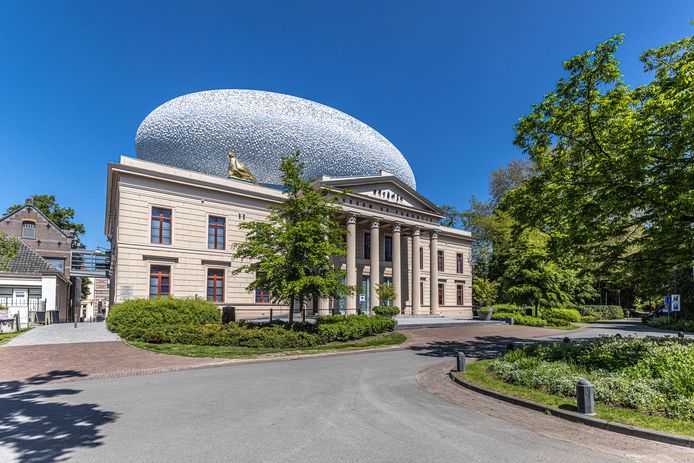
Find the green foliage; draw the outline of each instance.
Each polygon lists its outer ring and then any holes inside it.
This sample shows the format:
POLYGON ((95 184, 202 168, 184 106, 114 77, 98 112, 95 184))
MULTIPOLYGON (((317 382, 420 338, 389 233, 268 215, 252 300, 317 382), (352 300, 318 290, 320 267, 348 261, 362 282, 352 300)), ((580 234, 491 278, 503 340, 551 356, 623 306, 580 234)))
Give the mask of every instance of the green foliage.
POLYGON ((579 344, 561 343, 546 345, 539 344, 512 351, 490 364, 490 370, 499 378, 510 383, 535 388, 543 391, 568 397, 574 397, 576 384, 580 378, 586 378, 594 385, 596 401, 609 405, 635 409, 646 414, 662 414, 672 418, 694 420, 694 345, 691 341, 663 338, 634 339, 602 338, 579 344))
POLYGON ((196 299, 158 298, 156 299, 136 299, 123 302, 112 306, 109 310, 107 321, 108 328, 126 339, 133 339, 133 336, 140 336, 141 330, 157 325, 167 325, 190 324, 200 325, 221 322, 221 315, 218 307, 205 301, 196 299))
POLYGON ((17 255, 19 248, 19 240, 16 238, 8 236, 4 233, 0 233, 0 271, 3 271, 7 270, 9 262, 17 255))
POLYGON ((674 320, 674 318, 670 318, 669 320, 667 316, 662 316, 658 317, 654 317, 646 320, 644 324, 657 328, 673 330, 680 331, 685 331, 694 332, 694 320, 684 319, 674 320))
POLYGON ((574 309, 547 309, 543 310, 541 315, 543 319, 547 320, 550 324, 554 324, 549 320, 563 320, 569 323, 575 322, 579 322, 581 319, 581 315, 579 311, 574 309))
POLYGON ((578 308, 581 315, 585 317, 596 317, 600 320, 611 320, 624 318, 624 310, 620 306, 608 305, 583 305, 578 308))
POLYGON ((446 205, 439 205, 440 209, 444 212, 444 217, 440 221, 440 225, 447 227, 455 228, 459 227, 463 220, 463 214, 457 211, 454 206, 446 205))
POLYGON ((374 306, 373 311, 376 315, 388 317, 393 317, 400 314, 400 308, 393 306, 374 306))
POLYGON ((344 341, 370 336, 395 329, 395 322, 393 319, 379 316, 359 315, 339 315, 333 316, 318 317, 316 322, 317 332, 323 342, 344 341))
POLYGON ((498 282, 494 282, 484 277, 474 277, 472 289, 473 299, 482 306, 487 306, 493 303, 497 297, 499 286, 498 282))
POLYGON ((694 252, 694 203, 692 142, 694 135, 693 106, 694 37, 689 37, 643 53, 641 59, 645 71, 652 75, 650 82, 640 86, 630 86, 624 82, 615 54, 622 40, 622 36, 616 36, 592 49, 563 63, 567 73, 533 110, 516 125, 516 144, 526 153, 537 168, 536 174, 508 194, 504 201, 515 220, 524 225, 541 229, 550 235, 558 251, 590 256, 592 272, 605 280, 639 289, 642 294, 663 294, 672 291, 673 273, 678 276, 678 290, 682 295, 684 309, 694 308, 694 288, 691 271, 691 258, 694 252))
POLYGON ((272 325, 253 327, 232 323, 223 325, 215 322, 215 324, 188 324, 154 325, 138 330, 133 330, 130 340, 146 342, 214 346, 233 346, 255 348, 302 348, 318 346, 321 342, 318 335, 304 331, 288 329, 280 325, 272 325))
POLYGON ((378 284, 377 282, 376 288, 376 292, 382 304, 386 305, 390 305, 396 297, 396 293, 392 284, 388 283, 378 284))
POLYGON ((496 312, 513 313, 521 315, 525 315, 525 311, 522 307, 512 304, 495 304, 490 306, 479 309, 483 311, 486 310, 493 310, 496 312))
MULTIPOLYGON (((271 213, 266 221, 245 222, 239 226, 247 233, 245 242, 238 244, 233 255, 247 263, 234 270, 234 274, 249 273, 256 277, 246 289, 250 291, 261 289, 270 291, 274 302, 292 305, 297 300, 301 306, 307 299, 336 298, 351 293, 355 289, 344 284, 345 272, 335 267, 330 258, 346 254, 345 230, 336 221, 335 216, 339 209, 338 197, 328 195, 327 191, 315 187, 310 181, 303 178, 304 164, 299 161, 299 151, 281 161, 280 167, 282 182, 286 196, 285 202, 271 208, 271 213)), ((293 311, 289 311, 289 318, 293 322, 293 311)))
MULTIPOLYGON (((77 236, 85 233, 85 229, 84 225, 73 221, 75 212, 73 208, 68 207, 64 208, 57 203, 55 195, 32 195, 34 203, 34 207, 40 211, 50 219, 56 226, 65 231, 72 229, 75 230, 77 236)), ((16 204, 11 206, 5 211, 7 215, 21 208, 25 205, 16 204)))
POLYGON ((498 319, 511 318, 514 320, 514 324, 519 325, 539 327, 544 327, 548 325, 547 321, 541 318, 529 316, 521 315, 516 313, 494 312, 492 315, 492 319, 498 319))
POLYGON ((81 284, 81 299, 87 299, 91 294, 91 290, 89 284, 90 286, 91 281, 90 279, 86 277, 82 277, 81 284))

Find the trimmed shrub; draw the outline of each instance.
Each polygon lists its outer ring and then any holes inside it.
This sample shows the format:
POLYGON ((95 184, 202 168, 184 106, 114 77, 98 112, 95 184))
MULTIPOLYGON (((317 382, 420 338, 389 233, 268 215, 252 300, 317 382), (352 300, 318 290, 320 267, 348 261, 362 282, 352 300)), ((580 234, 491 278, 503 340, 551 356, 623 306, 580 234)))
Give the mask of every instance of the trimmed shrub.
POLYGON ((374 335, 393 330, 395 326, 395 320, 388 318, 379 316, 359 315, 338 315, 332 316, 318 317, 316 323, 318 335, 324 343, 339 341, 346 341, 374 335))
POLYGON ((660 316, 644 320, 646 325, 654 327, 664 329, 674 330, 679 331, 687 331, 694 332, 694 320, 685 319, 681 319, 676 321, 673 319, 668 320, 668 316, 660 316))
POLYGON ((483 307, 477 311, 485 311, 492 310, 495 312, 511 313, 515 313, 521 315, 525 315, 525 312, 523 308, 512 304, 494 304, 494 305, 483 307))
POLYGON ((584 305, 579 307, 579 311, 582 316, 596 316, 602 320, 607 320, 620 319, 624 318, 624 310, 620 306, 610 305, 584 305))
POLYGON ((309 332, 289 330, 279 325, 273 325, 254 328, 233 323, 223 324, 208 324, 202 325, 190 324, 168 325, 155 325, 139 330, 135 338, 130 340, 137 340, 152 343, 169 343, 193 345, 224 346, 230 346, 256 348, 304 348, 317 346, 321 343, 318 336, 309 332))
POLYGON ((544 319, 530 316, 515 314, 517 313, 506 313, 502 312, 498 313, 496 312, 492 314, 492 319, 498 319, 511 318, 514 320, 514 324, 519 325, 541 327, 547 326, 548 322, 544 319))
POLYGON ((548 309, 541 312, 541 317, 546 320, 552 324, 556 324, 549 321, 552 320, 562 320, 568 323, 565 324, 561 324, 558 326, 565 326, 570 324, 573 322, 579 322, 581 319, 581 315, 579 311, 574 309, 548 309))
POLYGON ((372 311, 377 315, 387 317, 392 317, 400 314, 400 309, 395 306, 375 306, 372 311))
POLYGON ((156 299, 136 299, 123 302, 115 305, 110 308, 107 320, 107 325, 110 330, 127 339, 131 339, 131 333, 151 326, 160 325, 194 324, 199 325, 214 323, 221 323, 221 314, 218 307, 205 301, 196 299, 158 298, 156 299))

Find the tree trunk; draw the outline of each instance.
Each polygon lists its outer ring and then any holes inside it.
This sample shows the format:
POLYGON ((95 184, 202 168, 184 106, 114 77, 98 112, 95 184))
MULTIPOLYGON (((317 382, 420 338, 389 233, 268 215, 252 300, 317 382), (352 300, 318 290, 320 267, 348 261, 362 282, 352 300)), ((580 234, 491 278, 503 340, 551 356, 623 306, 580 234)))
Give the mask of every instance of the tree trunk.
POLYGON ((539 301, 536 301, 535 306, 535 317, 539 317, 539 301))
POLYGON ((302 314, 302 321, 306 322, 305 321, 305 316, 304 301, 304 297, 302 293, 299 297, 299 304, 300 310, 302 314))
POLYGON ((289 311, 288 321, 290 326, 293 324, 293 307, 295 299, 294 295, 292 294, 290 298, 289 311))

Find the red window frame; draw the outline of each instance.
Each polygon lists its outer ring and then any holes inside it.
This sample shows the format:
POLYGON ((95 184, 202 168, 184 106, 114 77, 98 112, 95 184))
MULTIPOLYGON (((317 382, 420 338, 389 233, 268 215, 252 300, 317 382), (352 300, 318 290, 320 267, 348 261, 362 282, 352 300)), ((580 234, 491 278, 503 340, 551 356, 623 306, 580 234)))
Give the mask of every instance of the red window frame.
POLYGON ((456 256, 456 267, 457 273, 463 273, 464 266, 463 265, 463 254, 459 253, 457 253, 456 256))
POLYGON ((445 304, 445 284, 443 283, 438 283, 438 304, 441 306, 445 304))
POLYGON ((207 300, 211 302, 224 302, 224 270, 212 269, 207 269, 207 289, 211 288, 210 287, 210 282, 212 282, 212 299, 210 299, 210 295, 207 291, 207 300), (217 294, 217 281, 221 281, 222 285, 221 294, 217 294), (217 296, 221 296, 221 300, 217 300, 217 296))
POLYGON ((209 246, 209 239, 208 242, 208 248, 213 249, 225 249, 225 243, 221 243, 223 247, 219 248, 218 245, 218 240, 220 239, 219 232, 220 228, 223 232, 223 236, 222 239, 226 240, 226 235, 225 231, 226 225, 226 221, 225 217, 218 216, 214 216, 210 215, 208 219, 208 234, 211 227, 213 230, 214 242, 212 247, 209 246), (222 225, 218 224, 219 220, 222 220, 222 225))
POLYGON ((464 303, 463 294, 464 286, 461 284, 457 284, 456 287, 456 299, 457 305, 463 305, 464 303))
POLYGON ((155 220, 159 221, 159 240, 154 244, 170 244, 172 237, 173 232, 172 225, 172 210, 167 208, 152 207, 151 218, 151 222, 155 221, 155 220), (169 243, 163 243, 163 226, 165 222, 169 222, 169 226, 171 235, 169 238, 169 243), (165 217, 163 212, 168 210, 170 217, 165 217), (159 215, 154 215, 155 209, 159 210, 159 215))
POLYGON ((267 304, 271 303, 271 291, 268 290, 256 289, 255 296, 255 302, 258 303, 267 304))
POLYGON ((149 296, 152 297, 152 290, 151 278, 157 278, 157 297, 165 297, 170 295, 171 289, 171 270, 169 266, 151 266, 150 271, 149 296), (162 295, 162 282, 163 278, 168 278, 168 285, 169 290, 166 294, 162 295))
POLYGON ((444 251, 442 250, 437 250, 437 265, 438 271, 444 271, 444 251))

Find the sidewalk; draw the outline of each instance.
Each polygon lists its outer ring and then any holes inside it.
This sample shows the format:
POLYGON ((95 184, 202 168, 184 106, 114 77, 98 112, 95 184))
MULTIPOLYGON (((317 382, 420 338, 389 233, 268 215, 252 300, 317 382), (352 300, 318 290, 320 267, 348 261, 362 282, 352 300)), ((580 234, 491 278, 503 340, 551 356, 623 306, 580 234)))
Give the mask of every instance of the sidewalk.
POLYGON ((120 341, 119 336, 109 331, 104 322, 96 322, 92 323, 78 323, 76 329, 73 323, 62 323, 36 327, 13 339, 4 346, 6 347, 30 346, 56 344, 92 343, 99 342, 109 342, 120 341))

